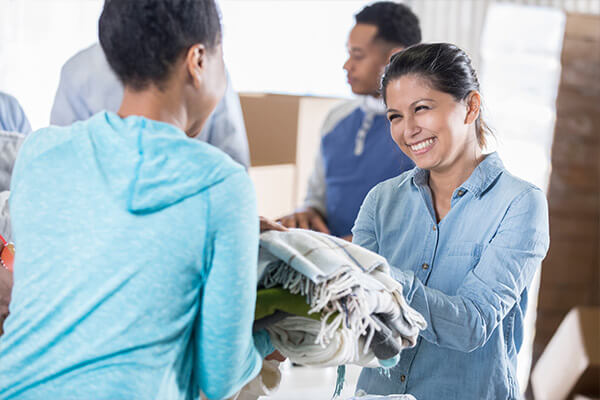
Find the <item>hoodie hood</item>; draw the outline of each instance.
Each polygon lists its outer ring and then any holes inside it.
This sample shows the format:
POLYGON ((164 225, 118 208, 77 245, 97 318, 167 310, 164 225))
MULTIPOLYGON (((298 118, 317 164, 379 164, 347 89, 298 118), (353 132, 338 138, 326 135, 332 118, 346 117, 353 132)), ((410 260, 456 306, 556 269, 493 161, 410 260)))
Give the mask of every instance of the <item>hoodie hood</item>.
POLYGON ((133 213, 155 212, 203 191, 217 184, 233 174, 245 170, 242 166, 233 161, 230 157, 218 149, 206 143, 188 137, 183 131, 169 124, 138 116, 131 116, 123 119, 111 112, 102 112, 81 123, 88 124, 86 144, 93 154, 92 158, 96 168, 117 200, 123 203, 123 207, 133 213))

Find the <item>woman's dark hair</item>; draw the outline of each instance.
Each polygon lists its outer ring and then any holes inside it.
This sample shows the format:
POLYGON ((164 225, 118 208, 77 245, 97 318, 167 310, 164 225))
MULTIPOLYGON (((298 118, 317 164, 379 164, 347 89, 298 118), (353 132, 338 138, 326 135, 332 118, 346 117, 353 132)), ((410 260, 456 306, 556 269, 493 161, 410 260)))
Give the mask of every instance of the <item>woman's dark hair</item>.
POLYGON ((172 66, 180 55, 193 45, 199 43, 204 44, 209 50, 221 43, 221 29, 219 13, 214 0, 106 0, 99 22, 99 34, 100 42, 109 64, 122 83, 136 90, 142 90, 152 83, 156 84, 159 88, 169 75, 172 66))
MULTIPOLYGON (((433 89, 452 95, 456 101, 461 101, 466 99, 472 91, 481 91, 478 79, 469 57, 464 51, 454 45, 446 43, 434 43, 432 44, 417 44, 397 53, 392 56, 383 76, 381 88, 384 101, 386 101, 386 89, 389 83, 406 75, 415 75, 425 79, 433 89)), ((486 136, 494 134, 483 120, 480 106, 480 112, 475 124, 478 143, 482 147, 486 146, 486 136)))
POLYGON ((374 39, 381 39, 390 43, 404 47, 408 47, 421 41, 421 31, 418 17, 413 13, 409 7, 403 4, 390 1, 382 1, 368 5, 355 15, 356 23, 360 23, 374 25, 377 27, 377 33, 374 39))

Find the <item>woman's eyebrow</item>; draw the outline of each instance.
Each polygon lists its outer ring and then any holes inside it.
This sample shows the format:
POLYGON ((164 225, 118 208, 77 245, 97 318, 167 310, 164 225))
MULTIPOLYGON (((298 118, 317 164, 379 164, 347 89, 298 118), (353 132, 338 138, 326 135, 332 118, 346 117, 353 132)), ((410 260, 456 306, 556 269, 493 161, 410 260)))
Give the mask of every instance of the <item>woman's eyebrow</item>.
POLYGON ((412 106, 421 101, 430 101, 435 102, 435 100, 434 99, 426 98, 422 98, 418 100, 417 100, 410 104, 412 106))
MULTIPOLYGON (((434 99, 426 98, 421 98, 423 99, 419 99, 411 103, 410 106, 412 106, 421 101, 430 101, 435 102, 435 100, 434 99)), ((394 112, 399 112, 398 110, 391 108, 390 108, 386 110, 387 113, 394 112)))

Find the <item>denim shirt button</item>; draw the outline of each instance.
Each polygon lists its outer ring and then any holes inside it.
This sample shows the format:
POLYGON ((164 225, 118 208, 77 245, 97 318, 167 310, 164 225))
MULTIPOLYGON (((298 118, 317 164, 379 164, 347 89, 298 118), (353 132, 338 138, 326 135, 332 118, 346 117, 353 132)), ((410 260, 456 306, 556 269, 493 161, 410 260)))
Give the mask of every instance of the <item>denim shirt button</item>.
POLYGON ((436 231, 437 229, 438 228, 434 225, 432 229, 434 230, 432 231, 436 231))
POLYGON ((422 266, 423 269, 426 270, 430 267, 429 266, 427 263, 424 263, 422 266))
POLYGON ((457 194, 458 194, 459 197, 462 197, 465 193, 466 192, 462 189, 460 189, 457 194))
POLYGON ((406 380, 406 376, 405 375, 401 375, 400 379, 402 383, 403 382, 406 380))

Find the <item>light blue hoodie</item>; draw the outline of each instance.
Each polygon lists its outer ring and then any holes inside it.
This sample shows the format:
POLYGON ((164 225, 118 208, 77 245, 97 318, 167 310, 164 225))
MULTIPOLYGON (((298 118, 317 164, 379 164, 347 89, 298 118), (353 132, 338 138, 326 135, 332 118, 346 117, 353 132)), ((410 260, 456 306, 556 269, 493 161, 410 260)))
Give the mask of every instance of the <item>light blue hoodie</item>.
MULTIPOLYGON (((19 153, 11 185, 11 215, 17 251, 13 293, 4 335, 0 340, 0 399, 193 399, 201 389, 209 398, 226 398, 238 390, 260 370, 262 356, 253 343, 251 331, 255 304, 258 222, 254 190, 244 169, 211 145, 188 138, 184 132, 168 124, 139 117, 120 118, 116 114, 104 112, 66 128, 48 127, 28 136, 19 153)), ((261 336, 263 353, 268 351, 267 339, 261 336)))

